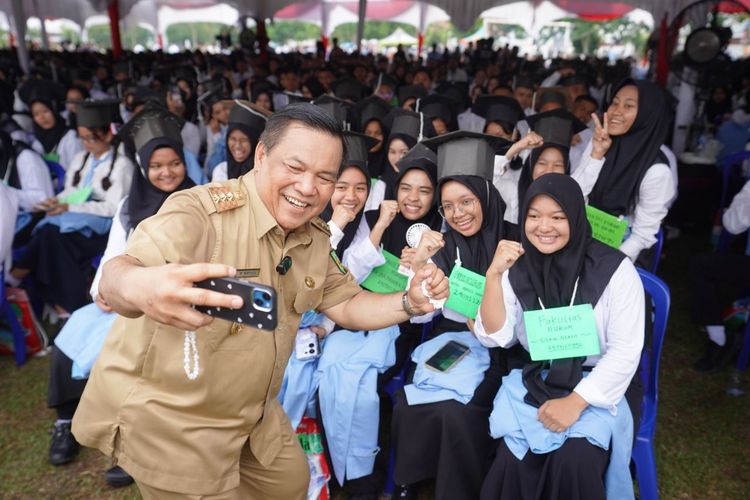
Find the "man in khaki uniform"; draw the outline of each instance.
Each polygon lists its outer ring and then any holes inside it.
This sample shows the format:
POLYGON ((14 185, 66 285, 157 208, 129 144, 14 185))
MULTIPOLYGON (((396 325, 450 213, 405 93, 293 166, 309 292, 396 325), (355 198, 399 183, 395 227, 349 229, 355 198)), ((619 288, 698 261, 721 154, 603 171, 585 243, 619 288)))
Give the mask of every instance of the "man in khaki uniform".
POLYGON ((378 295, 362 291, 331 251, 327 225, 317 217, 331 197, 344 150, 339 126, 315 105, 290 105, 270 118, 256 151, 254 171, 238 179, 182 191, 169 198, 157 215, 140 224, 129 240, 125 254, 106 264, 99 295, 124 317, 117 318, 90 377, 72 424, 77 441, 105 452, 134 477, 145 498, 304 499, 308 481, 308 465, 291 426, 276 398, 293 344, 301 315, 312 308, 324 312, 340 325, 355 330, 373 330, 404 321, 411 315, 428 313, 433 307, 420 289, 423 281, 434 299, 448 296, 447 278, 432 265, 420 271, 407 294, 378 295), (274 287, 278 295, 278 327, 272 332, 212 318, 193 309, 192 304, 239 309, 242 298, 192 287, 195 281, 235 275, 274 287), (275 269, 285 256, 293 263, 284 275, 275 269), (188 339, 194 330, 197 364, 188 339))

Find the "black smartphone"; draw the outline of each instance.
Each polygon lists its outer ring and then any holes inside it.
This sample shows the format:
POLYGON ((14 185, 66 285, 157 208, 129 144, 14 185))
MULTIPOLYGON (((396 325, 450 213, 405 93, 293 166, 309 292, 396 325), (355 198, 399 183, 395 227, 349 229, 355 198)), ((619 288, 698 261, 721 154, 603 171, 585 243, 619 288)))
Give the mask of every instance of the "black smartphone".
POLYGON ((265 285, 233 278, 211 278, 194 284, 198 287, 227 294, 237 295, 243 298, 243 307, 239 309, 230 309, 218 307, 195 306, 195 309, 210 316, 228 321, 247 325, 253 328, 272 331, 277 327, 277 294, 273 288, 265 285))
POLYGON ((442 347, 432 356, 425 362, 427 367, 437 371, 444 372, 449 370, 468 354, 470 348, 464 344, 451 340, 442 347))

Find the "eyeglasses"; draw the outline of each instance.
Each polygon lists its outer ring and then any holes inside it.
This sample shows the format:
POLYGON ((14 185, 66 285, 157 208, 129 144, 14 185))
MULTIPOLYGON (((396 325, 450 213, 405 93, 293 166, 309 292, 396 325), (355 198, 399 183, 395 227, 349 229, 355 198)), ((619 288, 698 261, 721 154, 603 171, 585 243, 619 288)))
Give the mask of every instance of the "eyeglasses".
POLYGON ((478 200, 474 198, 466 199, 461 201, 455 206, 452 204, 444 204, 438 207, 438 211, 441 216, 445 219, 451 218, 456 210, 463 214, 468 213, 473 213, 475 205, 478 200))

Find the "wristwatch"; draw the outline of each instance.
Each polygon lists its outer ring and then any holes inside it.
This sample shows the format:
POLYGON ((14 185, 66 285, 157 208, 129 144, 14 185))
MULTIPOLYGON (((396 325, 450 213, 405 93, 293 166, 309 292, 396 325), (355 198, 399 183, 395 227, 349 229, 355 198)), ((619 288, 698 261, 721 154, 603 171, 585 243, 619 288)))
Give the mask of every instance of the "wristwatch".
POLYGON ((418 314, 414 311, 414 310, 409 302, 408 297, 408 292, 404 292, 402 296, 402 301, 401 299, 403 309, 409 317, 413 317, 414 316, 418 314))

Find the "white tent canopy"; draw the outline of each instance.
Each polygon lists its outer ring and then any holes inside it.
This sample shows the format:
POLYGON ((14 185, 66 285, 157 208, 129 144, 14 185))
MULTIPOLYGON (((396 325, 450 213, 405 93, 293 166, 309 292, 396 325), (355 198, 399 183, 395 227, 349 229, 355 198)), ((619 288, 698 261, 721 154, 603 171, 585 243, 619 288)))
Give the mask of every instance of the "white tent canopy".
POLYGON ((380 41, 380 45, 414 45, 419 41, 414 37, 405 32, 402 28, 397 28, 394 32, 380 41))

